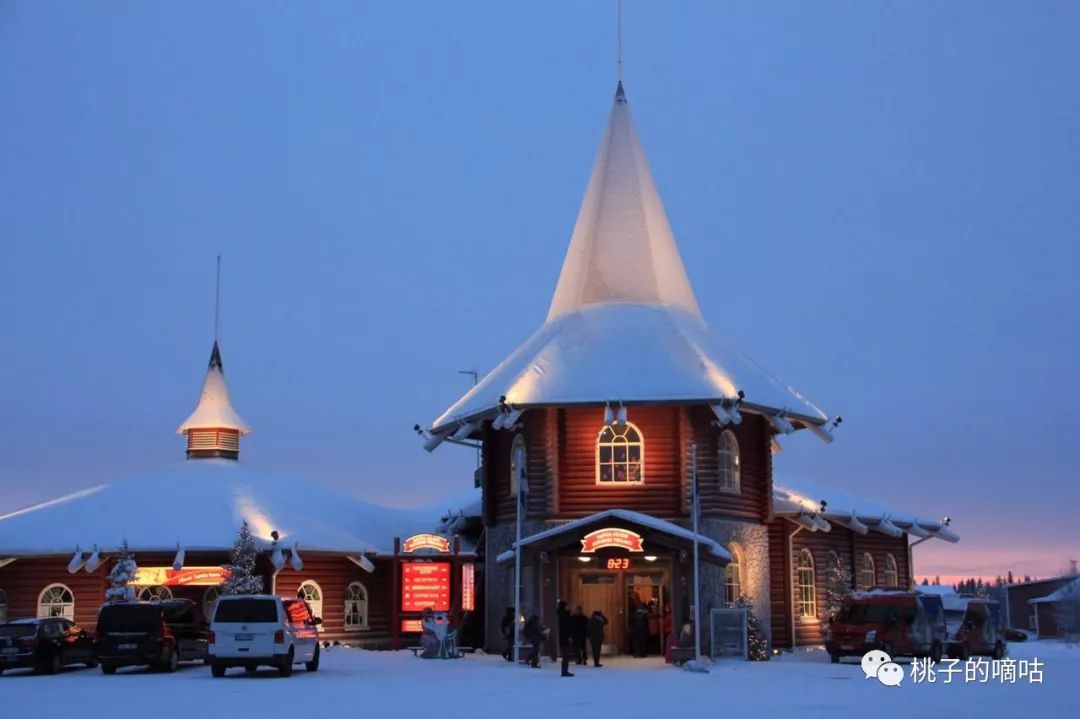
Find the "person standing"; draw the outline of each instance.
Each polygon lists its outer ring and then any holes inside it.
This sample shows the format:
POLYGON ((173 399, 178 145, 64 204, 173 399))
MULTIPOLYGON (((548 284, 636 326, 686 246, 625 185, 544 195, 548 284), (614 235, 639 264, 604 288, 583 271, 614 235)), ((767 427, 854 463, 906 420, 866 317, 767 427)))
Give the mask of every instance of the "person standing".
POLYGON ((631 619, 631 631, 633 652, 635 657, 642 658, 647 655, 648 625, 648 606, 642 602, 636 604, 631 619))
POLYGON ((515 620, 513 607, 506 607, 504 615, 500 622, 500 630, 505 643, 505 648, 502 656, 508 661, 512 662, 514 646, 516 640, 515 633, 515 620))
POLYGON ((584 613, 581 605, 578 605, 572 617, 573 622, 574 642, 574 652, 577 665, 587 665, 587 653, 586 649, 588 625, 589 619, 584 613))
POLYGON ((559 646, 562 658, 561 669, 561 676, 566 677, 574 676, 569 670, 569 665, 571 654, 574 650, 574 621, 565 600, 559 600, 557 607, 558 632, 559 646))
POLYGON ((523 629, 523 636, 524 640, 530 647, 530 653, 527 660, 532 668, 538 668, 541 647, 544 637, 544 629, 540 621, 539 617, 534 614, 530 616, 523 629))
POLYGON ((600 658, 602 648, 604 641, 605 627, 609 621, 603 613, 599 610, 595 610, 589 619, 587 631, 595 667, 601 667, 600 658))

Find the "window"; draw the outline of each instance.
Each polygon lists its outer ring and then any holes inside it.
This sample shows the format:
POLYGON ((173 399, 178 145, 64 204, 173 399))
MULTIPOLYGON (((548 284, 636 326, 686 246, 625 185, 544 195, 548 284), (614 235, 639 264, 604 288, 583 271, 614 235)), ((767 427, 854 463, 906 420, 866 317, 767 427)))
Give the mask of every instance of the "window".
POLYGON ((731 543, 729 546, 732 559, 725 569, 725 600, 730 605, 734 605, 741 595, 742 591, 741 571, 743 556, 742 548, 737 543, 731 543))
POLYGON ((863 553, 860 565, 858 586, 861 590, 868 590, 873 588, 876 584, 876 570, 874 561, 870 553, 863 553))
POLYGON ((320 588, 318 584, 308 579, 301 584, 297 593, 297 597, 305 600, 308 604, 314 617, 322 618, 323 614, 323 596, 320 588))
POLYGON ((886 587, 893 588, 899 586, 899 577, 897 563, 893 554, 887 554, 885 558, 884 578, 886 587))
POLYGON ((63 617, 69 619, 74 619, 74 596, 69 588, 61 584, 54 584, 46 587, 38 598, 38 617, 63 617))
POLYGON ((629 423, 622 427, 606 425, 598 435, 597 446, 597 484, 639 484, 644 482, 643 441, 642 435, 636 426, 629 423))
POLYGON ((516 496, 519 488, 519 479, 521 471, 526 464, 525 438, 523 434, 519 433, 514 438, 511 446, 509 478, 509 496, 516 496))
POLYGON ((213 621, 218 600, 221 595, 219 587, 215 586, 211 586, 206 589, 203 595, 202 605, 203 614, 207 621, 213 621))
POLYGON ((145 587, 138 593, 137 598, 141 601, 158 601, 166 599, 173 599, 172 591, 167 587, 158 585, 160 586, 153 586, 145 587))
POLYGON ((739 449, 738 442, 733 432, 729 430, 724 430, 719 437, 718 468, 719 485, 722 490, 737 492, 741 491, 741 479, 739 449))
POLYGON ((0 624, 1 624, 7 621, 7 600, 6 593, 0 588, 0 624))
POLYGON ((801 549, 798 556, 797 567, 796 608, 798 615, 803 618, 816 618, 817 614, 816 607, 816 600, 815 571, 813 558, 809 550, 801 549))
POLYGON ((277 603, 272 599, 242 597, 244 598, 223 598, 218 604, 214 621, 220 623, 252 624, 263 623, 274 623, 278 621, 277 603))
POLYGON ((368 628, 368 602, 366 588, 359 582, 353 582, 347 586, 345 594, 345 630, 350 631, 363 630, 368 628))

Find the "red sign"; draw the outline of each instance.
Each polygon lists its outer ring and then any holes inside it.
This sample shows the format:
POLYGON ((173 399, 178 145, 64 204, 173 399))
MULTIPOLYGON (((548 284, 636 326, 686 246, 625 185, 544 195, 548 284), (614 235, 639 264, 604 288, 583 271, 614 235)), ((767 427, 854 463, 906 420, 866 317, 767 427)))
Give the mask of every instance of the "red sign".
POLYGON ((405 539, 402 546, 402 553, 412 553, 418 550, 430 550, 441 553, 450 553, 450 543, 447 538, 433 534, 418 534, 405 539))
POLYGON ((638 534, 629 530, 617 528, 603 528, 589 533, 582 540, 582 553, 591 553, 604 548, 614 548, 634 552, 643 552, 643 538, 638 534))
POLYGON ((401 633, 422 633, 422 627, 421 620, 417 619, 406 619, 401 621, 401 633))
POLYGON ((170 567, 139 567, 132 584, 138 586, 159 586, 174 587, 197 586, 215 586, 220 584, 229 577, 230 571, 223 567, 189 567, 175 570, 170 567))
POLYGON ((475 611, 476 590, 475 583, 475 565, 470 563, 462 564, 462 580, 461 584, 462 606, 462 611, 475 611))
POLYGON ((430 608, 435 611, 449 611, 451 602, 450 591, 450 564, 446 562, 410 562, 402 564, 402 589, 401 612, 421 612, 425 609, 430 608))

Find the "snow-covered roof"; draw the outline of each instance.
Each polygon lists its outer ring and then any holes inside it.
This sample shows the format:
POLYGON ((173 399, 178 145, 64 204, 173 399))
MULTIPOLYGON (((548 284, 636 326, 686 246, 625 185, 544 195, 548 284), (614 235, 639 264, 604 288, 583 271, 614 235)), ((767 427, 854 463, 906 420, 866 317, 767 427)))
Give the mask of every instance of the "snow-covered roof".
POLYGON ((1077 578, 1059 588, 1055 591, 1045 596, 1029 600, 1030 603, 1054 603, 1066 601, 1074 601, 1080 598, 1080 577, 1077 578))
POLYGON ((183 433, 197 429, 236 429, 242 435, 248 435, 252 430, 233 407, 225 377, 220 353, 217 341, 215 341, 213 347, 203 387, 197 407, 187 419, 178 427, 177 433, 183 433))
POLYGON ((965 610, 967 605, 968 597, 962 597, 958 595, 953 587, 941 585, 926 585, 916 587, 918 593, 922 594, 939 596, 942 602, 943 610, 953 612, 961 612, 965 610))
POLYGON ((513 409, 534 406, 612 402, 690 401, 716 403, 735 401, 741 390, 745 395, 744 409, 783 413, 806 424, 821 425, 827 420, 826 414, 785 383, 762 368, 704 322, 656 188, 620 82, 545 323, 531 337, 431 424, 431 431, 441 437, 477 419, 493 417, 503 398, 513 409))
MULTIPOLYGON (((616 519, 631 523, 693 542, 696 538, 699 545, 710 553, 713 557, 728 561, 732 559, 730 552, 719 543, 707 536, 699 533, 695 535, 692 531, 673 523, 646 514, 624 509, 609 509, 585 517, 573 520, 528 536, 520 541, 520 547, 525 547, 565 533, 577 531, 584 527, 609 519, 616 519)), ((498 555, 497 562, 505 562, 513 558, 518 543, 514 542, 510 549, 498 555)))
POLYGON ((103 485, 18 511, 0 517, 0 557, 72 554, 77 546, 89 552, 95 544, 102 553, 114 553, 125 537, 132 551, 175 551, 178 545, 187 551, 219 550, 231 547, 241 523, 246 519, 260 546, 270 547, 272 531, 277 530, 283 547, 298 543, 299 551, 391 554, 394 538, 438 530, 446 517, 472 502, 470 498, 454 498, 416 509, 398 509, 372 504, 301 478, 267 472, 230 459, 194 459, 109 485, 103 485))
POLYGON ((960 539, 943 520, 931 520, 848 493, 823 487, 806 480, 774 476, 773 499, 773 510, 776 515, 792 519, 811 531, 828 531, 834 523, 862 534, 870 530, 896 537, 910 534, 919 538, 932 537, 954 543, 960 539), (826 504, 825 509, 820 508, 823 500, 826 504))

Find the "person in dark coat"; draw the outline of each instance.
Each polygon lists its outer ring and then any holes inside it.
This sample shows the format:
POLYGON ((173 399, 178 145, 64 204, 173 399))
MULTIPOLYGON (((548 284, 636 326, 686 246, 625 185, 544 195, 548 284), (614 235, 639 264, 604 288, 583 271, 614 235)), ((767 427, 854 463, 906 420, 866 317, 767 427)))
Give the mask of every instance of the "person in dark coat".
POLYGON ((591 646, 592 654, 595 667, 601 667, 600 658, 602 646, 604 642, 605 627, 609 621, 605 615, 599 610, 595 610, 590 618, 588 619, 587 630, 588 639, 591 646))
POLYGON ((514 611, 513 607, 506 607, 505 613, 500 622, 500 629, 505 645, 503 656, 507 661, 513 661, 513 652, 515 640, 514 631, 514 611))
POLYGON ((649 614, 647 605, 643 603, 637 603, 634 607, 633 614, 631 618, 631 641, 634 656, 640 658, 646 657, 647 651, 648 629, 649 614))
POLYGON ((577 665, 587 665, 587 653, 586 649, 589 618, 584 614, 582 606, 578 605, 572 617, 574 637, 574 654, 577 665))
POLYGON ((541 648, 544 638, 544 629, 538 616, 534 614, 530 616, 523 629, 523 636, 524 640, 530 647, 530 652, 527 660, 531 667, 536 668, 539 666, 539 660, 541 648))
POLYGON ((574 620, 564 600, 559 600, 557 607, 558 633, 559 645, 562 659, 561 668, 561 676, 566 677, 574 676, 569 670, 569 665, 571 654, 574 650, 574 620))

